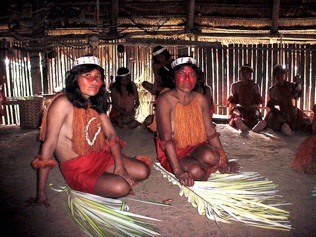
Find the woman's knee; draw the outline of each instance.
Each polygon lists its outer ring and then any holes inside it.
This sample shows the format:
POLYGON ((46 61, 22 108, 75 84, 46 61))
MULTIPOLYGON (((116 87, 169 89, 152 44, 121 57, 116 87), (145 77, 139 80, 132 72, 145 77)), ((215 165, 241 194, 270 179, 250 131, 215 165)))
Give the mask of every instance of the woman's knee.
POLYGON ((130 194, 131 190, 132 189, 130 185, 125 179, 121 177, 116 177, 118 178, 106 179, 102 179, 98 180, 95 186, 95 190, 96 194, 104 197, 113 198, 118 198, 126 196, 130 194))
POLYGON ((220 157, 216 150, 212 147, 212 148, 207 150, 204 155, 204 162, 208 164, 209 165, 213 166, 217 165, 220 161, 220 157))
POLYGON ((119 197, 123 197, 129 195, 131 191, 131 186, 125 179, 124 181, 118 182, 114 185, 113 185, 112 189, 113 195, 119 198, 119 197))
POLYGON ((214 166, 219 163, 220 159, 219 155, 215 149, 215 148, 208 144, 204 144, 204 145, 196 149, 196 150, 194 153, 194 158, 200 161, 202 164, 207 165, 214 166))
POLYGON ((147 164, 143 163, 145 164, 142 164, 142 167, 138 170, 137 174, 138 172, 138 178, 140 181, 143 180, 147 179, 149 176, 151 172, 150 168, 147 164))
POLYGON ((202 165, 196 164, 195 165, 191 165, 189 168, 189 172, 190 172, 194 179, 195 180, 199 181, 203 180, 206 174, 205 168, 204 170, 201 166, 202 165))

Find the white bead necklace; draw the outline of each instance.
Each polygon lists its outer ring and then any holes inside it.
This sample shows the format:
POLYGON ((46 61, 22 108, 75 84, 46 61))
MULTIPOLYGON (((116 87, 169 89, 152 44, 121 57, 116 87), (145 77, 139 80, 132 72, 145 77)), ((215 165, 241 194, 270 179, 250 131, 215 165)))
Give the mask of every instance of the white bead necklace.
POLYGON ((89 135, 88 133, 91 122, 97 118, 98 117, 94 117, 90 119, 87 124, 85 128, 85 138, 89 146, 90 144, 90 146, 94 145, 95 142, 97 137, 101 130, 101 128, 100 123, 97 124, 98 130, 95 134, 92 140, 90 140, 89 135))

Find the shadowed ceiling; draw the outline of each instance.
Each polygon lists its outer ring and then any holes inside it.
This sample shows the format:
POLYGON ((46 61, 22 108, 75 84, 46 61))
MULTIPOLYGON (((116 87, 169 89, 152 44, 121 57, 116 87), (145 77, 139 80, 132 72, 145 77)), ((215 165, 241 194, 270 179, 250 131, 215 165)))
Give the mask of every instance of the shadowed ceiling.
POLYGON ((316 7, 315 0, 227 0, 178 0, 170 1, 166 0, 156 1, 149 0, 89 1, 45 1, 35 0, 27 2, 20 0, 11 1, 2 1, 0 5, 2 9, 0 19, 1 26, 0 33, 2 37, 12 37, 19 40, 25 40, 40 39, 44 36, 51 40, 61 40, 78 39, 95 35, 101 40, 125 39, 126 42, 173 41, 189 41, 210 43, 219 42, 224 44, 235 43, 244 43, 248 44, 259 43, 299 43, 316 44, 316 7))

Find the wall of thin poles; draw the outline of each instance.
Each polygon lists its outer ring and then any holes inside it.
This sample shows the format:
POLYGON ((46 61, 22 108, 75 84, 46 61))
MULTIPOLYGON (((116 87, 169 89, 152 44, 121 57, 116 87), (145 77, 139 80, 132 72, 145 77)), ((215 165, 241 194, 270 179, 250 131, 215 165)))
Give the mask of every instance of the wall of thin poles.
MULTIPOLYGON (((297 106, 311 115, 311 110, 316 101, 315 85, 316 77, 316 47, 312 45, 278 44, 264 45, 249 45, 235 44, 219 47, 171 45, 164 45, 171 53, 173 58, 183 55, 189 55, 195 57, 206 76, 206 83, 213 88, 213 95, 216 106, 216 113, 222 115, 228 115, 227 101, 230 91, 231 84, 239 80, 239 68, 245 64, 250 64, 254 71, 252 76, 254 81, 259 84, 262 95, 267 103, 269 87, 273 85, 272 72, 274 64, 282 64, 287 70, 288 80, 293 81, 294 76, 300 75, 303 88, 303 95, 297 102, 297 106)), ((115 79, 117 68, 126 67, 130 69, 131 75, 138 88, 141 103, 138 113, 138 119, 141 123, 147 115, 153 113, 153 97, 140 85, 144 81, 153 82, 152 61, 152 50, 157 45, 146 44, 142 45, 128 44, 123 40, 110 42, 95 47, 87 46, 87 41, 66 41, 54 47, 57 56, 48 60, 47 75, 48 95, 59 91, 64 87, 66 75, 71 68, 74 59, 87 54, 92 54, 100 58, 102 65, 105 69, 105 77, 106 87, 108 91, 111 84, 115 79), (116 50, 119 43, 125 47, 123 53, 116 50)), ((7 97, 14 98, 33 96, 30 58, 29 53, 15 50, 13 59, 6 59, 7 79, 5 90, 7 97)), ((10 104, 6 109, 5 124, 19 124, 18 107, 10 104)), ((266 113, 265 104, 262 104, 262 113, 266 113)), ((40 53, 41 64, 44 58, 40 53)))

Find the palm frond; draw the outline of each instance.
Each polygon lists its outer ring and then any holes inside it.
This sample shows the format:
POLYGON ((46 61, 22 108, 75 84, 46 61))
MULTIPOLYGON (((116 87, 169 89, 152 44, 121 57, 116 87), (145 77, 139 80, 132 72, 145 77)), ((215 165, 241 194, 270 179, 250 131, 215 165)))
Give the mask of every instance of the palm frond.
POLYGON ((139 219, 143 219, 149 221, 160 221, 156 219, 128 212, 129 208, 124 202, 118 199, 105 198, 100 196, 76 191, 68 187, 60 187, 60 189, 51 188, 54 190, 59 192, 63 192, 67 191, 68 195, 68 206, 72 216, 75 221, 79 226, 87 235, 95 237, 101 237, 105 236, 110 237, 141 236, 143 237, 160 235, 157 227, 150 223, 139 219))
POLYGON ((187 197, 189 202, 197 209, 200 215, 206 215, 209 219, 226 223, 230 223, 233 221, 239 221, 245 224, 257 227, 289 231, 291 227, 288 220, 289 212, 278 208, 283 205, 288 205, 291 203, 275 203, 281 196, 277 195, 276 185, 271 181, 264 178, 255 172, 246 172, 230 174, 225 174, 215 173, 211 175, 207 181, 195 181, 194 187, 188 187, 182 186, 174 175, 164 169, 158 162, 153 165, 168 181, 180 188, 180 195, 187 197))
POLYGON ((86 233, 91 236, 152 236, 159 235, 158 229, 153 225, 138 219, 144 219, 154 221, 159 221, 156 219, 127 212, 128 206, 120 200, 100 197, 95 195, 84 193, 69 189, 68 192, 68 207, 70 208, 73 218, 86 233))

